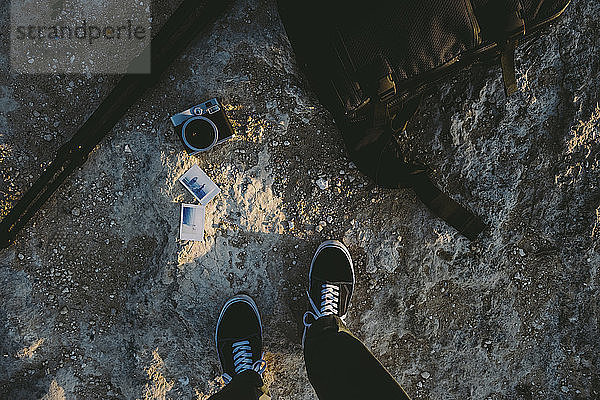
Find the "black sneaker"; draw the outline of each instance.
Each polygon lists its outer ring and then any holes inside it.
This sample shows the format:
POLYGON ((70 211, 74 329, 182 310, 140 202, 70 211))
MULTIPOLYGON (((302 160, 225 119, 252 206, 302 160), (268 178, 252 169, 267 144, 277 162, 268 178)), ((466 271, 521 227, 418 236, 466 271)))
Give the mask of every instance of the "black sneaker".
POLYGON ((335 240, 329 240, 324 242, 318 247, 312 260, 309 275, 309 288, 307 292, 312 311, 307 311, 304 315, 305 335, 307 328, 313 323, 306 320, 310 317, 314 319, 328 315, 335 315, 343 319, 347 312, 355 282, 353 264, 349 251, 344 244, 335 240))
POLYGON ((222 379, 228 384, 233 376, 247 370, 253 370, 260 374, 264 372, 267 363, 262 359, 262 325, 258 309, 252 298, 243 294, 238 294, 227 301, 221 310, 216 329, 216 346, 224 374, 222 379))

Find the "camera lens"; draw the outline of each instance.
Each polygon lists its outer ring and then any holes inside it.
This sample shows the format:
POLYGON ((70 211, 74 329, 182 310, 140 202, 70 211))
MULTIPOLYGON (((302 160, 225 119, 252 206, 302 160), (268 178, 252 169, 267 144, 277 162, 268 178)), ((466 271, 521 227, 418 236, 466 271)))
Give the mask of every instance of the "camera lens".
POLYGON ((217 129, 213 122, 204 117, 196 117, 189 120, 185 123, 182 131, 183 139, 188 146, 194 150, 201 151, 207 150, 215 144, 217 137, 217 129))

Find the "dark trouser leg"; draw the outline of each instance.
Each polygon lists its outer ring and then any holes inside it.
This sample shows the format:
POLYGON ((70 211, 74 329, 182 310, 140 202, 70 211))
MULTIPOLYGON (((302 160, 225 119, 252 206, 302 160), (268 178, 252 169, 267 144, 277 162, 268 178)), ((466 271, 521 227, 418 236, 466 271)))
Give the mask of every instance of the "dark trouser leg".
POLYGON ((309 327, 305 337, 304 350, 305 363, 309 379, 320 400, 383 399, 393 399, 410 400, 402 388, 364 345, 355 337, 351 333, 337 316, 326 316, 318 319, 309 327))
POLYGON ((268 395, 268 390, 264 387, 262 379, 258 373, 252 370, 248 370, 237 375, 219 392, 209 398, 209 400, 256 400, 271 399, 268 395))

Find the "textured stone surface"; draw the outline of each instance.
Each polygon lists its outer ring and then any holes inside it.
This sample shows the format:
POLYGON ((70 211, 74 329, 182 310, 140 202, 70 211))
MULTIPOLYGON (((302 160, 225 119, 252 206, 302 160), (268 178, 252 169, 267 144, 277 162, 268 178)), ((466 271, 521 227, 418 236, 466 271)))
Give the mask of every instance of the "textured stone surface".
MULTIPOLYGON (((478 242, 470 243, 426 210, 410 190, 380 190, 358 172, 349 161, 329 114, 322 109, 298 71, 273 2, 241 0, 204 36, 198 37, 160 83, 130 110, 82 167, 60 188, 8 250, 0 252, 0 397, 12 399, 202 398, 218 388, 219 365, 212 338, 219 308, 231 294, 242 290, 255 297, 264 317, 268 381, 275 399, 315 399, 303 366, 301 343, 307 269, 315 247, 326 238, 342 238, 349 246, 357 265, 357 287, 347 325, 369 346, 414 399, 534 399, 541 398, 588 399, 600 397, 598 310, 600 213, 599 2, 575 0, 562 20, 538 39, 521 47, 517 61, 520 93, 506 100, 498 68, 475 66, 425 100, 418 117, 408 126, 415 153, 437 168, 434 178, 452 194, 483 216, 491 228, 478 242), (167 117, 215 94, 227 104, 237 132, 235 140, 195 159, 184 155, 167 117), (194 201, 176 179, 197 162, 223 189, 208 207, 205 243, 178 242, 179 203, 194 201)), ((0 137, 1 209, 5 210, 32 183, 60 145, 72 135, 115 84, 115 76, 19 76, 9 73, 7 45, 3 40, 0 55, 0 137)), ((159 26, 178 4, 170 0, 154 7, 155 22, 159 26)), ((0 5, 2 25, 8 25, 8 4, 0 5)))

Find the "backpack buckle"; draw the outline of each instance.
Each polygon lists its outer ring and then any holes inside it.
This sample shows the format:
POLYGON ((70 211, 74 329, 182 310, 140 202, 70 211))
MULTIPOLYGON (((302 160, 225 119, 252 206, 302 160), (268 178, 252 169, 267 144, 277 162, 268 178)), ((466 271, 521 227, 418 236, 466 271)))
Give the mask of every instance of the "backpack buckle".
POLYGON ((377 91, 379 96, 380 102, 385 103, 392 99, 397 92, 395 83, 391 74, 391 73, 379 79, 378 85, 378 89, 377 91))
POLYGON ((393 75, 393 71, 387 60, 384 56, 379 55, 372 61, 361 68, 357 73, 357 80, 361 86, 365 88, 365 93, 374 100, 378 100, 382 103, 388 103, 397 93, 397 89, 393 75))

